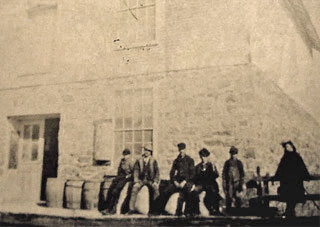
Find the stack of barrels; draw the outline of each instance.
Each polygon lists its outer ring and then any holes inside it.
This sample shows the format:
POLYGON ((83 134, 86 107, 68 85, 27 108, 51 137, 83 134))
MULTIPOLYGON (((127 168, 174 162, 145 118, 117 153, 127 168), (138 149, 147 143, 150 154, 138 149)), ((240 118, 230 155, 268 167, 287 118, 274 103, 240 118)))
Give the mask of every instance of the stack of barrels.
POLYGON ((79 209, 95 210, 96 209, 101 210, 103 202, 106 200, 107 193, 112 181, 113 177, 111 176, 104 179, 104 181, 96 181, 92 180, 88 181, 80 180, 64 180, 57 178, 48 178, 47 182, 46 191, 46 203, 48 207, 79 209))

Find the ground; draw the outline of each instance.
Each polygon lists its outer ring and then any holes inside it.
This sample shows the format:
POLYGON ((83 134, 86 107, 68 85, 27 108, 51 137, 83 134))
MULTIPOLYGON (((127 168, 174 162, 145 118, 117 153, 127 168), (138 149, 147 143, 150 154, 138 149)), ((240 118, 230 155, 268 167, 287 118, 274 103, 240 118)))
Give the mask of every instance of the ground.
POLYGON ((320 216, 308 217, 299 217, 291 220, 287 220, 281 217, 273 218, 263 218, 251 216, 238 216, 210 217, 198 217, 192 218, 169 216, 160 216, 134 215, 130 216, 124 215, 115 215, 103 216, 98 211, 92 210, 78 210, 58 208, 52 208, 37 206, 31 206, 27 204, 21 204, 17 205, 13 204, 0 204, 0 226, 319 226, 320 222, 320 216))

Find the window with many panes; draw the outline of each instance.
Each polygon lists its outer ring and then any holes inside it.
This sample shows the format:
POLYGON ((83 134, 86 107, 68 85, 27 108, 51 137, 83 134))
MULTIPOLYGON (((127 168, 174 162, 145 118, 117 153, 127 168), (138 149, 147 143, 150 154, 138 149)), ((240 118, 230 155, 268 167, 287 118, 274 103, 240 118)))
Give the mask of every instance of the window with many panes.
POLYGON ((121 47, 124 47, 142 45, 142 46, 150 44, 155 40, 156 33, 155 30, 156 19, 155 18, 155 0, 119 0, 119 19, 117 28, 118 38, 120 40, 119 45, 125 45, 121 47))
POLYGON ((38 159, 39 134, 40 130, 40 126, 37 124, 25 124, 27 125, 23 125, 23 133, 22 152, 22 161, 37 161, 38 159))
POLYGON ((128 148, 131 150, 133 158, 136 158, 140 156, 142 152, 142 147, 147 145, 152 147, 153 143, 153 93, 152 89, 149 88, 145 89, 131 89, 119 91, 116 92, 115 126, 115 151, 116 157, 121 156, 123 148, 128 148))
POLYGON ((20 128, 22 130, 16 130, 12 129, 11 132, 10 144, 9 153, 9 158, 8 169, 17 169, 19 160, 20 159, 22 163, 37 161, 39 161, 39 156, 40 136, 40 124, 34 123, 21 123, 20 128))

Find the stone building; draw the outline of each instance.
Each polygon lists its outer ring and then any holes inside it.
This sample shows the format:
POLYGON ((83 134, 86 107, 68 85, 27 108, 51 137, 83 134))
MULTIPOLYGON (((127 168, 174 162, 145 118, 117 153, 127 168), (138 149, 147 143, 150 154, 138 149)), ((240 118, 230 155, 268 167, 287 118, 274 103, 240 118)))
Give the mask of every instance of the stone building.
MULTIPOLYGON (((129 147, 137 158, 141 153, 141 147, 146 144, 152 144, 155 157, 159 160, 162 178, 167 180, 172 161, 177 155, 176 143, 183 141, 187 144, 188 153, 198 162, 198 151, 204 146, 212 152, 211 158, 221 172, 224 161, 228 158, 230 145, 238 146, 248 178, 259 165, 263 174, 273 174, 283 152, 280 145, 281 140, 291 139, 304 159, 311 173, 318 173, 319 165, 320 110, 319 105, 320 40, 317 33, 320 29, 319 16, 320 3, 315 0, 271 0, 267 1, 245 0, 191 0, 185 1, 169 0, 117 0, 113 1, 95 0, 0 0, 0 172, 0 201, 38 201, 45 194, 41 178, 54 177, 64 179, 81 178, 85 179, 100 178, 105 174, 114 175, 123 149, 129 147)), ((311 202, 307 202, 308 209, 298 208, 301 215, 319 214, 311 202)), ((318 191, 319 184, 311 181, 305 185, 310 193, 318 191)))

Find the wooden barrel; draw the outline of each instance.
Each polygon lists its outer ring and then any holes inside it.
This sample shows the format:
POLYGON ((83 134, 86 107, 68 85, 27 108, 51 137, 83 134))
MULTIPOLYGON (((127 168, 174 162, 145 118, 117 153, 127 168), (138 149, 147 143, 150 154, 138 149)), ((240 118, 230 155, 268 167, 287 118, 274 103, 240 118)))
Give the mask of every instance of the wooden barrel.
POLYGON ((66 195, 66 208, 76 209, 80 209, 81 207, 81 200, 83 181, 81 180, 68 180, 66 183, 66 187, 65 191, 66 195))
POLYGON ((63 197, 65 185, 65 180, 64 180, 57 178, 49 178, 47 179, 46 188, 46 205, 49 207, 63 208, 63 197))
POLYGON ((84 207, 82 208, 90 210, 96 209, 98 208, 99 196, 101 182, 99 181, 86 181, 84 184, 83 191, 84 207))
POLYGON ((104 209, 105 209, 105 202, 107 198, 107 194, 110 186, 112 182, 112 180, 116 177, 111 176, 110 177, 106 177, 102 183, 101 184, 100 192, 99 197, 99 203, 98 208, 100 211, 104 209))

